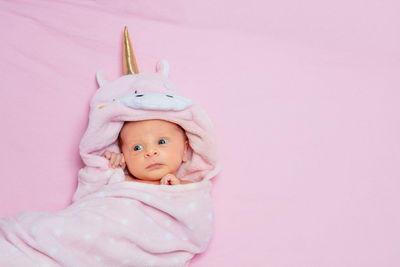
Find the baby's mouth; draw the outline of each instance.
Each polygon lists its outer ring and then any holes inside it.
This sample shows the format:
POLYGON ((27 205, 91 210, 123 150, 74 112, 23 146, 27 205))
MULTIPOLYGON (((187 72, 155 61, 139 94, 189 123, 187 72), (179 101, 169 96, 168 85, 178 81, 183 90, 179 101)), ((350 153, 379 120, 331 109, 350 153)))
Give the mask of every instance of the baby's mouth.
POLYGON ((148 169, 158 168, 160 167, 164 164, 159 163, 154 163, 149 165, 145 168, 148 169))

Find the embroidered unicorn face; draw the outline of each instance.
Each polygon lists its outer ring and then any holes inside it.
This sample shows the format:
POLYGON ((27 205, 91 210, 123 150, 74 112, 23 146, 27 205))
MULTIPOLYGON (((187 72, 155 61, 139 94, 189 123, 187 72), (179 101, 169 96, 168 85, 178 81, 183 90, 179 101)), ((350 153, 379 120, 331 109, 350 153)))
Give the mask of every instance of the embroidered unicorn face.
POLYGON ((107 106, 105 102, 114 101, 122 104, 130 108, 148 110, 162 110, 166 111, 170 110, 177 111, 183 110, 194 104, 192 100, 179 94, 168 78, 169 66, 166 60, 162 60, 157 64, 156 73, 142 73, 126 75, 115 81, 109 82, 105 80, 100 72, 97 73, 97 79, 100 89, 99 95, 103 95, 104 97, 98 97, 99 101, 103 102, 102 107, 107 106), (109 98, 112 94, 112 99, 109 98))
POLYGON ((173 110, 177 111, 182 110, 192 105, 192 101, 185 97, 177 95, 164 94, 148 92, 148 93, 130 95, 128 96, 118 98, 115 100, 129 107, 137 109, 164 110, 173 110))

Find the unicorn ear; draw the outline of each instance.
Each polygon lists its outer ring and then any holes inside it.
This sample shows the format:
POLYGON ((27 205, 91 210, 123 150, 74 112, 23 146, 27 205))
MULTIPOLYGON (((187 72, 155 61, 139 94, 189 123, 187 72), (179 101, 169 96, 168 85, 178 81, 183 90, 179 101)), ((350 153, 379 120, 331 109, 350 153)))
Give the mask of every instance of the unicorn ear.
POLYGON ((104 71, 100 70, 96 73, 97 84, 98 82, 99 88, 101 87, 106 83, 107 83, 106 79, 104 77, 103 72, 104 71))
POLYGON ((169 67, 170 69, 168 62, 165 60, 161 60, 157 63, 156 70, 156 71, 161 73, 166 77, 168 77, 169 71, 169 67))

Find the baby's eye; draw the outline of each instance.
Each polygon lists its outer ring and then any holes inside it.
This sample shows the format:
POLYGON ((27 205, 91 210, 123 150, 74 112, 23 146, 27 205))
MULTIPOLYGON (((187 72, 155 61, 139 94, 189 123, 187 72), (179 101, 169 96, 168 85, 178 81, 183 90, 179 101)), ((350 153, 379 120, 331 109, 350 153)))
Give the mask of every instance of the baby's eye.
POLYGON ((138 145, 134 146, 133 150, 136 151, 142 150, 143 148, 143 146, 141 145, 138 145))
POLYGON ((159 144, 165 144, 169 141, 168 140, 163 138, 164 139, 160 139, 158 143, 159 144))

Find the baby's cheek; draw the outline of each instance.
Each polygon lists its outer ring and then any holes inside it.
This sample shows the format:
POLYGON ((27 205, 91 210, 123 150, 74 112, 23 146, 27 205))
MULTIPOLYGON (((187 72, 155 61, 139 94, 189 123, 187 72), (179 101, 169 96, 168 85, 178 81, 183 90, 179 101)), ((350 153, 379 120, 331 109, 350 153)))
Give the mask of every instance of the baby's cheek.
POLYGON ((129 158, 125 158, 127 167, 129 171, 133 174, 138 172, 140 169, 141 163, 136 159, 132 157, 127 157, 129 158))
POLYGON ((182 160, 180 158, 176 158, 172 163, 171 166, 171 170, 173 173, 177 171, 182 163, 182 160))

